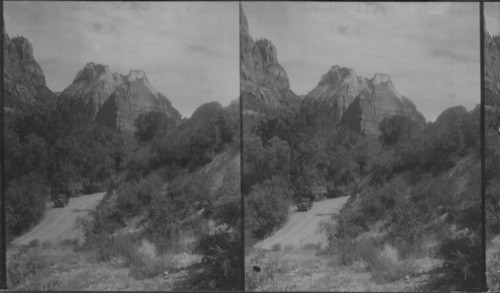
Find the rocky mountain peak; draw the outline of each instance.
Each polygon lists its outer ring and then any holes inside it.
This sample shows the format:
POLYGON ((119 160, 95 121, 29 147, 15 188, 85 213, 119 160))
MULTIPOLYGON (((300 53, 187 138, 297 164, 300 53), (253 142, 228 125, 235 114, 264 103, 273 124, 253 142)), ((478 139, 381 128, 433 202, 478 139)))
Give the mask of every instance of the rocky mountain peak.
POLYGON ((343 83, 353 78, 356 78, 356 74, 352 68, 341 67, 337 65, 333 65, 335 66, 331 66, 327 73, 323 74, 318 84, 318 85, 329 84, 338 85, 343 83))
POLYGON ((56 96, 47 87, 43 71, 39 64, 35 61, 33 54, 33 47, 27 38, 20 36, 10 38, 6 32, 4 27, 4 50, 3 54, 4 62, 4 96, 5 106, 14 108, 22 104, 32 104, 39 101, 45 101, 52 100, 56 96))
POLYGON ((260 39, 255 42, 255 45, 258 50, 259 51, 263 61, 267 64, 278 64, 276 48, 272 42, 266 39, 260 39))
POLYGON ((374 85, 379 85, 385 83, 392 83, 392 81, 390 75, 381 73, 376 73, 372 79, 371 80, 371 84, 374 85))
POLYGON ((90 81, 98 79, 102 79, 107 77, 111 77, 112 79, 112 74, 110 69, 109 66, 100 64, 95 64, 94 62, 90 62, 86 64, 82 70, 78 72, 73 82, 84 81, 90 81))
POLYGON ((141 70, 133 70, 135 69, 131 70, 130 71, 125 77, 125 78, 128 82, 132 82, 138 80, 142 80, 148 83, 149 83, 145 72, 141 70))
POLYGON ((255 111, 266 111, 273 108, 290 107, 295 107, 299 105, 300 101, 297 95, 291 91, 287 74, 283 67, 279 63, 277 57, 277 50, 273 43, 266 39, 260 39, 254 42, 249 33, 248 23, 240 3, 240 84, 242 105, 246 109, 251 109, 255 111))

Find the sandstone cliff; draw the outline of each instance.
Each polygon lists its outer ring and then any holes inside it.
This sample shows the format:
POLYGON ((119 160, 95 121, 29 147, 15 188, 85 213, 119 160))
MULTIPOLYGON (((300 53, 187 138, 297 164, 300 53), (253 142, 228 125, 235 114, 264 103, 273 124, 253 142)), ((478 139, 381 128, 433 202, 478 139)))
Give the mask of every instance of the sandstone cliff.
POLYGON ((86 64, 84 68, 77 74, 71 85, 68 86, 61 94, 62 97, 82 99, 86 101, 92 108, 93 117, 95 117, 104 103, 119 86, 123 84, 122 77, 115 73, 112 73, 109 67, 91 62, 86 64))
POLYGON ((31 44, 26 38, 19 36, 12 38, 6 33, 4 24, 4 50, 3 54, 4 62, 4 104, 6 108, 16 109, 24 104, 33 104, 37 102, 49 102, 55 100, 55 95, 46 85, 44 74, 40 66, 35 60, 33 56, 33 48, 31 44))
POLYGON ((394 85, 389 75, 376 73, 373 78, 369 79, 356 75, 353 69, 337 66, 332 66, 327 73, 322 76, 318 85, 305 96, 303 106, 309 108, 309 112, 314 111, 322 122, 336 125, 340 123, 345 124, 360 134, 369 135, 379 135, 378 125, 386 115, 402 114, 409 117, 423 126, 425 123, 425 119, 423 115, 417 111, 416 106, 399 92, 394 85))
POLYGON ((488 105, 496 105, 500 106, 500 35, 495 36, 491 37, 485 29, 484 48, 484 55, 485 89, 485 103, 488 105))
POLYGON ((277 109, 283 107, 292 107, 297 106, 300 102, 300 98, 291 91, 287 74, 278 61, 276 48, 271 41, 264 39, 254 41, 249 33, 248 22, 240 5, 240 90, 242 97, 243 109, 249 109, 259 111, 263 111, 267 108, 277 109))
MULTIPOLYGON (((116 88, 107 99, 104 95, 91 96, 89 101, 93 101, 92 98, 97 97, 96 102, 104 100, 97 113, 96 120, 103 123, 109 127, 118 131, 124 132, 128 131, 133 132, 135 129, 134 122, 140 113, 152 111, 160 111, 180 122, 181 116, 179 112, 174 108, 169 100, 155 89, 150 83, 145 72, 138 70, 131 70, 127 76, 112 74, 113 83, 108 85, 111 87, 116 85, 116 88), (105 99, 99 100, 102 96, 105 99)), ((109 74, 104 72, 104 77, 109 77, 109 74)), ((99 74, 98 78, 102 77, 103 75, 99 74)), ((101 90, 101 94, 106 93, 101 90)))

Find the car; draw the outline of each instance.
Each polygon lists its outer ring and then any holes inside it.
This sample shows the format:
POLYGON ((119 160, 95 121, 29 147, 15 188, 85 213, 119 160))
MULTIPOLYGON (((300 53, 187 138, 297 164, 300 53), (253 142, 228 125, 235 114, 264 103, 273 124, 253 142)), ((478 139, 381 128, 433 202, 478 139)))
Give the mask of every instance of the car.
POLYGON ((312 202, 311 200, 307 199, 302 199, 297 205, 297 211, 307 211, 312 208, 313 203, 312 202))
POLYGON ((57 208, 61 208, 66 206, 69 202, 69 198, 66 196, 61 196, 54 199, 53 198, 54 207, 57 208))

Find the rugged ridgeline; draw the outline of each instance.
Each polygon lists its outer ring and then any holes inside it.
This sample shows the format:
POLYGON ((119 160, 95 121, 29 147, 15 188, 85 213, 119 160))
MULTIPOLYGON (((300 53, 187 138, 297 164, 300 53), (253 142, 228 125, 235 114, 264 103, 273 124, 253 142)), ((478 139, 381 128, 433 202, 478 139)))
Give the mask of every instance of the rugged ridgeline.
POLYGON ((484 41, 485 43, 484 47, 485 53, 485 103, 488 105, 495 105, 500 106, 500 34, 492 37, 485 29, 485 37, 484 41))
POLYGON ((376 74, 373 78, 369 79, 356 75, 353 69, 336 66, 332 66, 329 71, 322 76, 320 81, 317 86, 306 95, 303 103, 303 107, 308 108, 308 112, 313 111, 321 122, 327 125, 345 124, 358 133, 366 135, 378 135, 379 131, 378 126, 384 117, 389 115, 400 114, 409 117, 420 125, 425 125, 425 119, 423 115, 417 111, 416 106, 408 99, 399 93, 388 74, 376 74))
POLYGON ((92 112, 96 120, 115 130, 125 132, 134 131, 135 127, 134 122, 140 113, 152 111, 157 111, 162 112, 180 122, 181 116, 179 112, 174 108, 169 100, 155 89, 150 83, 145 72, 138 70, 131 70, 126 76, 111 72, 108 66, 97 64, 90 62, 77 74, 72 84, 61 93, 61 97, 66 98, 73 98, 84 99, 92 108, 92 112))
POLYGON ((4 24, 4 50, 3 54, 4 62, 4 104, 7 109, 16 109, 26 104, 33 104, 39 102, 46 102, 53 101, 56 96, 46 85, 44 74, 40 66, 35 60, 33 56, 33 48, 30 42, 25 38, 21 36, 10 38, 5 29, 4 24))
POLYGON ((263 111, 270 108, 273 109, 298 106, 300 102, 300 98, 292 92, 286 72, 277 60, 277 52, 275 47, 269 40, 263 39, 254 41, 249 33, 248 22, 240 5, 240 91, 244 110, 263 111))

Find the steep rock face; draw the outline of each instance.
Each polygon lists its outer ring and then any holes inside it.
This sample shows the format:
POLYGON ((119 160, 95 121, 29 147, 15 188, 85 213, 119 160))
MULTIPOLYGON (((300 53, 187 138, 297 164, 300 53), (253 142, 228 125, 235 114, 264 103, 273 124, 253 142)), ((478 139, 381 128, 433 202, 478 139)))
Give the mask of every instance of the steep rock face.
POLYGON ((484 54, 485 86, 485 103, 489 105, 495 105, 500 106, 500 35, 495 36, 491 37, 485 30, 484 47, 485 52, 484 54))
POLYGON ((337 66, 332 66, 327 73, 322 76, 317 86, 306 95, 302 106, 307 109, 309 113, 314 113, 317 120, 324 124, 330 125, 345 124, 357 132, 365 135, 370 134, 375 135, 379 135, 378 125, 386 115, 402 114, 411 118, 415 121, 421 124, 425 124, 425 118, 416 109, 415 105, 408 99, 399 93, 392 81, 389 75, 377 73, 371 80, 364 77, 357 76, 353 69, 337 66))
POLYGON ((179 112, 175 109, 167 98, 152 87, 146 75, 143 71, 135 70, 131 70, 129 74, 125 76, 121 75, 117 79, 117 87, 109 97, 105 100, 97 114, 96 120, 101 122, 113 129, 123 132, 133 132, 135 129, 134 122, 140 113, 152 111, 158 111, 166 113, 169 116, 180 122, 181 116, 179 112))
POLYGON ((4 50, 3 54, 4 62, 4 103, 5 107, 14 109, 25 104, 33 104, 37 102, 47 102, 55 100, 55 95, 46 85, 44 74, 40 66, 35 60, 33 56, 33 48, 31 44, 26 38, 19 36, 11 39, 5 31, 4 25, 4 50))
POLYGON ((384 117, 397 114, 401 114, 408 117, 422 126, 426 123, 425 117, 421 113, 417 111, 416 106, 408 99, 400 94, 393 84, 390 76, 383 74, 376 74, 373 78, 367 81, 367 86, 351 103, 342 116, 341 121, 352 129, 363 135, 380 135, 378 126, 384 117))
POLYGON ((240 5, 240 7, 240 88, 244 109, 248 109, 262 111, 268 108, 295 107, 300 103, 300 98, 291 91, 288 78, 285 71, 278 61, 276 48, 269 40, 263 39, 254 41, 249 33, 248 22, 240 5))
POLYGON ((309 108, 309 112, 313 112, 317 114, 318 118, 323 119, 325 123, 334 124, 338 124, 349 106, 354 100, 368 85, 366 79, 356 75, 353 69, 336 66, 332 66, 327 73, 322 76, 317 86, 304 97, 303 106, 309 108))
POLYGON ((119 86, 123 84, 122 77, 116 73, 112 73, 108 66, 97 64, 91 62, 86 64, 84 68, 77 74, 72 84, 67 87, 61 94, 61 96, 65 97, 81 99, 85 100, 92 108, 93 117, 95 117, 104 103, 119 86))

